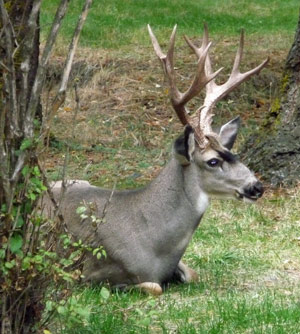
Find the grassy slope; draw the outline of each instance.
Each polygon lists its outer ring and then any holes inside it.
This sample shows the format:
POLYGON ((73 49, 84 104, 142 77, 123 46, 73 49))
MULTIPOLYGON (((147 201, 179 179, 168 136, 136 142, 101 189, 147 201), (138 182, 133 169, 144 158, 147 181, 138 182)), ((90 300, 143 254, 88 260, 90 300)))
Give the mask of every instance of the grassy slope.
MULTIPOLYGON (((297 12, 299 4, 297 0, 260 0, 252 1, 216 0, 212 1, 202 0, 174 0, 170 1, 166 0, 128 0, 124 1, 116 0, 95 0, 90 13, 82 35, 82 44, 88 46, 116 48, 120 45, 139 43, 148 43, 148 37, 144 33, 145 26, 149 23, 164 32, 177 23, 183 32, 191 34, 199 33, 203 22, 207 22, 211 28, 212 33, 223 34, 227 36, 238 33, 241 28, 246 28, 248 33, 261 35, 279 33, 284 34, 293 32, 295 28, 297 19, 297 12)), ((63 29, 64 36, 71 36, 82 2, 81 0, 72 0, 70 11, 63 29)), ((47 15, 42 15, 42 25, 46 26, 50 24, 51 20, 49 13, 54 13, 55 7, 58 0, 48 0, 43 2, 44 13, 47 15)))
MULTIPOLYGON (((134 187, 148 182, 168 159, 170 143, 180 130, 178 123, 171 115, 165 84, 145 31, 145 24, 150 22, 161 40, 166 40, 173 24, 178 22, 180 34, 199 35, 203 20, 208 22, 211 33, 217 42, 214 59, 216 67, 225 65, 225 70, 229 70, 236 44, 235 34, 244 26, 248 34, 244 68, 252 67, 268 55, 272 57, 269 69, 263 71, 259 79, 253 80, 217 106, 217 113, 227 119, 242 111, 245 126, 242 135, 256 127, 271 101, 270 83, 280 76, 280 68, 292 39, 298 12, 299 1, 173 1, 95 1, 82 37, 82 47, 77 57, 80 64, 72 78, 80 78, 80 111, 76 118, 74 137, 65 129, 71 127, 75 108, 73 92, 69 94, 65 108, 61 110, 54 122, 53 131, 60 141, 48 153, 46 164, 49 174, 54 178, 59 177, 59 165, 63 165, 64 141, 68 141, 71 146, 69 177, 84 178, 102 186, 111 186, 116 180, 120 188, 134 187), (86 74, 89 70, 92 74, 90 79, 86 74)), ((268 192, 256 207, 234 202, 214 202, 195 234, 185 256, 185 261, 200 273, 200 283, 186 286, 171 286, 162 297, 154 299, 134 292, 128 294, 114 293, 106 302, 101 296, 100 289, 81 287, 74 294, 80 297, 80 303, 91 310, 89 321, 72 327, 68 317, 61 316, 57 326, 60 332, 71 333, 271 333, 300 333, 299 291, 300 271, 299 242, 300 212, 299 189, 286 191, 268 192), (69 327, 63 330, 66 323, 69 327)), ((191 77, 195 64, 193 56, 188 53, 182 43, 177 39, 176 65, 181 75, 178 85, 185 86, 191 77)), ((74 0, 63 32, 63 40, 69 36, 75 21, 80 1, 74 0)), ((44 1, 41 22, 45 31, 56 1, 44 1)), ((54 58, 54 72, 61 64, 61 56, 66 52, 61 42, 54 58)))

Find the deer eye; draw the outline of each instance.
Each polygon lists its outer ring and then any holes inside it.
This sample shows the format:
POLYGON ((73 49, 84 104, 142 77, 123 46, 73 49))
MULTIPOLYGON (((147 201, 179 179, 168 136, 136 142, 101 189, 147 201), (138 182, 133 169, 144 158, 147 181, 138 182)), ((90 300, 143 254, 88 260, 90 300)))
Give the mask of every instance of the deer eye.
POLYGON ((217 167, 221 165, 221 160, 217 159, 218 158, 215 158, 211 159, 206 162, 208 166, 213 167, 217 167))

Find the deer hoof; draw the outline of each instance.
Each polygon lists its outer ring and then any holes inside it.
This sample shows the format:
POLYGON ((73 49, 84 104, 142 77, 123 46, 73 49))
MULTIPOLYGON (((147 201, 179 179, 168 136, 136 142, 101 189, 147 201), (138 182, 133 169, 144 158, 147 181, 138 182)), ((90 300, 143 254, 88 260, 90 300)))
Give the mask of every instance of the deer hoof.
POLYGON ((198 273, 194 270, 190 268, 185 264, 181 261, 180 261, 178 265, 179 274, 180 273, 182 273, 182 277, 181 281, 185 283, 199 282, 199 277, 198 273))
POLYGON ((136 287, 140 289, 143 292, 148 294, 155 295, 157 296, 162 294, 162 288, 158 283, 150 282, 142 282, 144 283, 137 284, 136 287))

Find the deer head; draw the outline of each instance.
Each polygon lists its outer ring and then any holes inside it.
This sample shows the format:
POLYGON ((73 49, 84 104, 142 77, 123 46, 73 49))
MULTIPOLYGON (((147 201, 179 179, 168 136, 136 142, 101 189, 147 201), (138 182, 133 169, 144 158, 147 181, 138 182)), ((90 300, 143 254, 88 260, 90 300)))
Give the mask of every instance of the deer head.
POLYGON ((149 24, 148 29, 155 52, 161 62, 170 87, 170 95, 171 103, 180 121, 185 127, 184 134, 175 143, 175 153, 183 166, 194 164, 198 167, 199 180, 202 190, 211 195, 234 197, 248 201, 254 201, 262 195, 263 191, 262 185, 248 168, 240 162, 230 151, 235 141, 240 123, 239 117, 223 125, 218 133, 212 130, 213 109, 218 102, 235 88, 253 75, 258 73, 268 62, 268 58, 255 68, 244 73, 240 72, 239 68, 242 57, 244 44, 244 31, 241 32, 240 42, 231 73, 227 81, 220 85, 216 84, 215 79, 222 69, 213 72, 209 54, 209 50, 212 44, 209 40, 207 26, 204 24, 204 33, 201 46, 197 48, 188 37, 184 36, 185 40, 197 57, 197 69, 193 80, 189 88, 184 93, 180 92, 176 85, 176 77, 174 67, 174 49, 176 30, 176 24, 171 35, 168 51, 164 54, 149 24), (202 91, 205 87, 206 94, 203 104, 193 113, 189 112, 185 104, 202 91))

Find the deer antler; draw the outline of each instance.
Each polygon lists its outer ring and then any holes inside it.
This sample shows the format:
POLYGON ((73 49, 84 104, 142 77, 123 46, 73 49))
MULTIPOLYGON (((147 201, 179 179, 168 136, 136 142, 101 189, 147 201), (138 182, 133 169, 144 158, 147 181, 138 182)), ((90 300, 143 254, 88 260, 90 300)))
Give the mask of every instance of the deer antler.
POLYGON ((201 48, 196 47, 185 35, 184 37, 187 43, 195 53, 198 59, 196 74, 191 85, 186 92, 182 93, 178 90, 175 80, 175 73, 173 63, 173 59, 176 29, 176 24, 171 35, 168 52, 166 56, 162 51, 156 38, 149 24, 148 29, 152 42, 155 51, 162 64, 170 86, 170 96, 172 105, 175 111, 183 125, 189 124, 194 128, 197 141, 201 148, 205 148, 208 143, 207 136, 214 136, 211 125, 213 115, 212 110, 216 103, 243 82, 261 70, 268 62, 269 57, 259 65, 250 71, 243 73, 239 72, 239 67, 242 57, 244 42, 244 32, 241 33, 240 44, 235 59, 232 71, 227 82, 221 85, 217 85, 214 80, 222 68, 213 73, 208 51, 212 43, 208 41, 208 30, 206 24, 204 26, 204 33, 201 48), (194 115, 190 117, 185 104, 199 93, 206 86, 206 95, 203 106, 197 109, 194 115))

